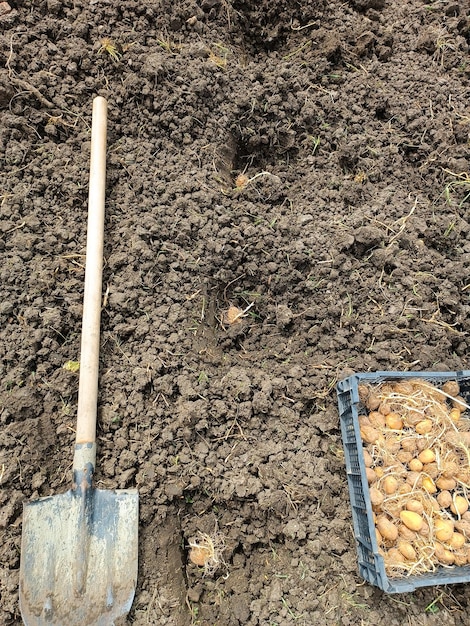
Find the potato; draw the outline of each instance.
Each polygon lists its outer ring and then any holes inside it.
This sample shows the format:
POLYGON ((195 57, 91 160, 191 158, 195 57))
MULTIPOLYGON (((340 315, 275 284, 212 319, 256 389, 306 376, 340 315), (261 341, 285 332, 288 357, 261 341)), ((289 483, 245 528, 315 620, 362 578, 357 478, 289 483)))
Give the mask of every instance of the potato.
POLYGON ((444 421, 448 419, 448 408, 445 402, 436 402, 430 405, 426 410, 426 414, 438 421, 444 421))
POLYGON ((428 439, 427 441, 426 437, 422 437, 417 440, 416 445, 417 450, 418 454, 423 450, 427 448, 429 444, 428 439))
POLYGON ((415 427, 417 423, 418 423, 424 419, 424 415, 422 412, 415 410, 411 410, 407 412, 406 417, 406 423, 408 426, 415 427))
POLYGON ((439 504, 441 508, 449 508, 452 503, 452 496, 449 490, 442 490, 436 497, 439 504))
POLYGON ((378 478, 382 478, 384 474, 384 471, 382 467, 380 466, 378 466, 374 468, 374 470, 378 478))
POLYGON ((398 491, 398 493, 402 495, 411 493, 413 489, 412 490, 412 486, 408 483, 403 483, 399 486, 398 491))
MULTIPOLYGON (((446 478, 452 478, 459 473, 459 464, 457 460, 445 460, 442 464, 442 475, 446 478)), ((462 434, 464 433, 459 433, 462 434)))
POLYGON ((363 425, 360 429, 361 438, 368 444, 373 444, 377 442, 380 436, 379 431, 375 428, 373 426, 363 425))
POLYGON ((431 463, 427 463, 423 465, 423 473, 427 474, 430 478, 435 479, 439 476, 440 472, 438 465, 435 461, 431 463))
POLYGON ((417 561, 417 555, 416 551, 410 542, 399 538, 398 542, 397 547, 401 554, 408 560, 413 561, 417 561))
POLYGON ((378 508, 382 505, 384 500, 384 496, 381 491, 380 491, 375 487, 371 487, 369 490, 371 503, 373 507, 373 508, 377 509, 378 508))
POLYGON ((381 484, 381 486, 386 495, 391 495, 393 494, 397 491, 399 484, 398 480, 393 476, 388 475, 384 478, 381 484))
POLYGON ((409 471, 406 476, 406 482, 412 486, 413 488, 419 486, 421 481, 422 477, 420 472, 413 471, 409 471))
POLYGON ((396 457, 396 454, 400 451, 401 447, 401 444, 398 438, 388 435, 385 441, 384 446, 386 450, 386 452, 396 457))
POLYGON ((358 393, 360 401, 365 405, 368 399, 370 392, 370 390, 368 386, 364 384, 359 384, 358 387, 358 393))
POLYGON ((379 412, 374 411, 370 413, 369 414, 369 420, 372 426, 381 430, 386 427, 385 426, 385 417, 379 412))
POLYGON ((459 432, 458 435, 459 433, 461 443, 468 448, 470 448, 470 432, 459 432))
POLYGON ((434 521, 434 534, 436 538, 440 541, 446 542, 450 540, 454 532, 454 522, 449 519, 441 519, 439 518, 434 521))
POLYGON ((412 458, 408 464, 408 466, 412 472, 421 472, 423 468, 423 464, 422 463, 419 459, 415 458, 412 458))
POLYGON ((460 432, 456 432, 452 430, 445 431, 442 437, 444 441, 445 442, 453 446, 459 446, 460 442, 462 441, 460 432))
POLYGON ((402 449, 411 453, 414 453, 416 450, 416 438, 412 437, 408 437, 410 438, 402 439, 401 444, 402 449))
POLYGON ((398 381, 400 382, 396 382, 393 389, 395 393, 406 397, 411 395, 413 392, 413 385, 410 383, 406 381, 398 381))
POLYGON ((452 549, 457 550, 461 549, 465 543, 466 539, 463 534, 459 533, 458 531, 454 532, 448 543, 452 549))
POLYGON ((377 520, 376 525, 382 537, 387 541, 392 542, 397 540, 398 534, 398 529, 388 518, 384 516, 380 516, 377 520))
POLYGON ((439 562, 445 565, 452 565, 454 562, 454 556, 452 552, 444 547, 441 543, 436 542, 434 549, 434 553, 439 562))
POLYGON ((442 389, 444 392, 453 397, 455 397, 459 395, 460 391, 459 385, 457 381, 453 380, 449 380, 443 384, 442 389))
POLYGON ((436 456, 433 450, 429 448, 427 448, 422 451, 418 454, 418 459, 423 465, 431 463, 435 462, 436 456))
POLYGON ((392 547, 385 553, 384 560, 387 565, 392 567, 398 565, 404 564, 405 559, 404 555, 396 548, 392 547))
POLYGON ((422 480, 421 486, 427 493, 432 494, 437 492, 437 488, 433 480, 428 476, 424 476, 422 480))
POLYGON ((380 532, 376 526, 375 530, 376 538, 378 546, 380 546, 383 542, 383 538, 380 532))
POLYGON ((451 511, 456 515, 460 517, 464 513, 468 510, 469 506, 467 499, 463 496, 455 495, 452 500, 452 504, 450 506, 451 511))
POLYGON ((436 486, 440 489, 444 491, 452 491, 456 488, 457 484, 454 478, 447 478, 443 476, 440 476, 436 481, 436 486))
POLYGON ((462 520, 464 519, 455 522, 455 529, 462 533, 466 537, 470 540, 470 521, 468 520, 462 520))
POLYGON ((452 402, 453 409, 454 408, 458 408, 461 412, 465 411, 468 404, 464 398, 460 396, 456 396, 452 402))
POLYGON ((424 512, 424 508, 423 505, 420 501, 415 499, 410 499, 406 504, 406 509, 413 512, 417 513, 421 516, 424 512))
POLYGON ((411 530, 418 532, 422 528, 424 521, 422 517, 418 513, 411 511, 406 510, 400 512, 400 518, 404 525, 411 530))
POLYGON ((466 469, 464 469, 460 471, 459 472, 455 477, 457 481, 466 485, 470 484, 470 468, 466 469))
POLYGON ((391 412, 387 414, 385 419, 387 427, 393 430, 402 430, 403 428, 403 421, 401 417, 397 413, 391 412))
POLYGON ((406 541, 414 541, 416 538, 416 533, 408 528, 403 524, 400 524, 398 528, 399 532, 399 537, 406 541))
POLYGON ((380 399, 377 395, 373 393, 369 393, 366 403, 367 408, 371 411, 373 411, 377 410, 381 403, 380 399))
POLYGON ((363 453, 364 460, 366 467, 372 467, 373 463, 373 458, 369 451, 365 449, 364 448, 363 453))
POLYGON ((406 450, 402 449, 397 452, 396 457, 399 462, 404 464, 408 464, 411 459, 413 458, 413 454, 406 450))
POLYGON ((415 427, 416 432, 421 435, 429 434, 432 430, 433 428, 433 424, 432 420, 428 419, 426 419, 417 423, 415 427))
POLYGON ((366 415, 359 415, 358 417, 358 421, 361 428, 364 426, 370 427, 373 425, 372 424, 368 416, 366 415))
POLYGON ((380 407, 379 405, 378 412, 380 413, 384 416, 387 416, 390 412, 391 414, 391 407, 389 403, 385 402, 381 402, 380 407))
POLYGON ((454 552, 454 565, 459 566, 463 566, 467 564, 467 556, 465 552, 454 552))

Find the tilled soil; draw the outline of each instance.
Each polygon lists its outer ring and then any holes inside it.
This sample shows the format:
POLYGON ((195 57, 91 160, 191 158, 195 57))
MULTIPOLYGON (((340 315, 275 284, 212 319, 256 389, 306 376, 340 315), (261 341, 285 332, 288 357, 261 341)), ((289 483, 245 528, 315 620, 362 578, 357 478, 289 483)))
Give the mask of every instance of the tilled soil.
POLYGON ((359 579, 335 393, 335 382, 355 370, 469 370, 470 10, 466 0, 351 0, 343 2, 214 0, 44 1, 0 3, 0 231, 1 270, 0 525, 1 529, 0 625, 22 624, 18 607, 18 579, 23 501, 67 490, 70 481, 79 375, 63 365, 79 360, 92 98, 103 94, 109 101, 108 165, 97 478, 103 488, 137 487, 141 496, 139 585, 127 624, 234 626, 331 625, 403 626, 468 624, 469 586, 433 587, 398 596, 386 595, 359 579), (188 560, 189 543, 203 532, 218 540, 220 562, 208 573, 188 560))

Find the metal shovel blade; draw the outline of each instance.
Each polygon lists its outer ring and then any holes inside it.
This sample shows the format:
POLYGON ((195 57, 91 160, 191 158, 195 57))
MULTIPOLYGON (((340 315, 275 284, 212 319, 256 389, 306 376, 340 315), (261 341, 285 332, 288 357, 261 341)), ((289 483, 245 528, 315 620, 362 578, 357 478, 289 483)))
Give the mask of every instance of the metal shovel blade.
POLYGON ((128 613, 133 601, 137 577, 138 553, 138 495, 136 490, 106 490, 77 488, 56 496, 43 498, 24 504, 20 573, 20 608, 24 623, 28 626, 50 625, 55 626, 112 626, 117 618, 128 613))

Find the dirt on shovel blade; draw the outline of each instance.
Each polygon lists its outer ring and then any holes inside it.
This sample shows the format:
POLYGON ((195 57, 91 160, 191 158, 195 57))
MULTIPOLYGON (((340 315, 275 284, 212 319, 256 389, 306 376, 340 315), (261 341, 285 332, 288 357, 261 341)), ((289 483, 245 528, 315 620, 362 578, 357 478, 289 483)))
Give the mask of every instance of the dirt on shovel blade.
POLYGON ((20 605, 25 625, 111 626, 116 618, 128 613, 133 600, 137 578, 137 553, 138 502, 137 493, 122 491, 90 490, 84 513, 82 499, 73 491, 25 504, 24 511, 22 553, 22 568, 20 574, 20 605))

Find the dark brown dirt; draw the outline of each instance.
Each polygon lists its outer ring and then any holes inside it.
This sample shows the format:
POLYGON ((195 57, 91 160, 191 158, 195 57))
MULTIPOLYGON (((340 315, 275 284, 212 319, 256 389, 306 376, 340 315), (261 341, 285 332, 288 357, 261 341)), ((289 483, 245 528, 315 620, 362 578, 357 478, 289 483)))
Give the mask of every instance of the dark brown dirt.
POLYGON ((470 589, 466 586, 428 588, 403 596, 387 596, 358 578, 334 383, 350 371, 469 369, 470 11, 466 0, 334 0, 330 2, 218 0, 41 1, 10 0, 10 10, 0 14, 1 283, 0 520, 1 529, 0 625, 21 624, 17 596, 22 501, 64 490, 69 486, 78 380, 63 364, 79 359, 91 109, 92 98, 99 93, 109 100, 108 180, 104 286, 108 291, 102 317, 98 481, 105 488, 137 486, 141 497, 140 574, 129 625, 332 625, 403 626, 468 624, 470 589), (188 560, 188 542, 202 532, 223 537, 225 564, 208 577, 188 560), (231 305, 247 311, 240 320, 228 324, 226 313, 231 305), (100 50, 104 36, 115 42, 118 59, 100 50))

